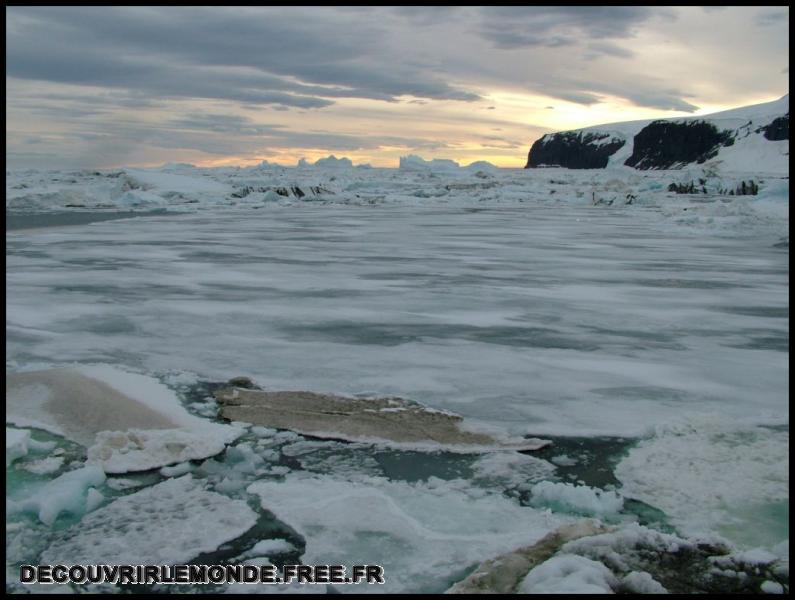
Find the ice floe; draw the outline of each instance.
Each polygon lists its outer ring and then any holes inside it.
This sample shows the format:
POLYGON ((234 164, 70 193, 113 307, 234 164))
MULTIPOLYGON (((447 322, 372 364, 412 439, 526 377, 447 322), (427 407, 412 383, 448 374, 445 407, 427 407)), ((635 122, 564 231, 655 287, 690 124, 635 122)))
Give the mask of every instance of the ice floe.
POLYGON ((669 422, 655 427, 648 437, 640 441, 616 467, 616 476, 622 483, 621 493, 626 497, 636 498, 663 510, 681 531, 690 535, 719 535, 743 546, 775 545, 789 535, 781 527, 781 517, 786 514, 789 495, 789 440, 788 429, 755 426, 714 414, 708 414, 669 422))
POLYGON ((536 541, 566 520, 554 515, 522 506, 498 493, 484 493, 463 481, 430 480, 413 484, 390 481, 384 478, 372 478, 368 481, 341 481, 332 476, 289 473, 283 482, 262 481, 251 484, 248 491, 259 496, 263 506, 302 535, 306 541, 306 551, 301 560, 307 564, 379 564, 385 568, 385 586, 360 591, 441 592, 482 560, 536 541))
POLYGON ((103 365, 24 372, 7 374, 6 389, 6 422, 40 427, 88 447, 88 463, 97 464, 110 474, 145 470, 215 455, 241 434, 242 428, 219 424, 192 415, 183 408, 173 392, 152 378, 103 365))
POLYGON ((231 499, 223 495, 205 490, 202 483, 188 475, 178 478, 173 478, 118 499, 84 517, 79 523, 56 535, 54 540, 41 555, 41 564, 182 564, 203 553, 209 552, 245 533, 256 523, 257 515, 244 501, 231 499))
POLYGON ((544 447, 549 441, 537 439, 521 439, 499 440, 487 434, 464 429, 462 417, 449 412, 426 408, 416 403, 397 398, 357 398, 298 391, 272 392, 231 387, 216 391, 216 397, 221 406, 220 414, 227 419, 252 423, 259 426, 282 428, 317 437, 384 444, 402 444, 408 447, 444 447, 452 451, 489 452, 497 449, 534 450, 544 447))
POLYGON ((104 431, 97 433, 94 444, 87 449, 87 463, 100 465, 105 472, 116 474, 148 470, 189 460, 200 459, 215 455, 223 451, 229 438, 210 435, 206 430, 197 432, 180 429, 163 429, 143 430, 131 429, 126 431, 104 431))

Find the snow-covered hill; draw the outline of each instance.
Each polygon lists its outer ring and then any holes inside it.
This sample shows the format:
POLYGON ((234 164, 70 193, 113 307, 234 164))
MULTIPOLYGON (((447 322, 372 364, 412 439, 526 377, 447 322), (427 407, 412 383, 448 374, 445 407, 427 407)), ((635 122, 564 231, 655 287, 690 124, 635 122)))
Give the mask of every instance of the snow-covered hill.
POLYGON ((693 163, 711 165, 724 172, 742 171, 775 174, 787 174, 789 169, 789 99, 788 94, 776 101, 695 117, 632 121, 595 126, 576 130, 546 134, 534 143, 529 153, 527 168, 550 166, 573 168, 598 168, 631 167, 638 169, 663 169, 680 168, 693 163))

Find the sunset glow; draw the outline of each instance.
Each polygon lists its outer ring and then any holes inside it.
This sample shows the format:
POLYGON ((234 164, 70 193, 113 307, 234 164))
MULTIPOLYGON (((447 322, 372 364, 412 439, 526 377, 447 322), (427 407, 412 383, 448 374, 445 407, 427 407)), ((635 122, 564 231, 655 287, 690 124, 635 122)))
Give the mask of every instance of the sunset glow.
POLYGON ((394 167, 405 154, 450 158, 463 164, 483 159, 504 167, 523 167, 530 144, 544 133, 618 121, 697 115, 775 99, 788 92, 788 9, 780 7, 678 8, 602 7, 432 8, 123 8, 14 8, 7 9, 7 160, 17 166, 111 167, 186 162, 202 166, 255 164, 264 160, 292 166, 302 157, 310 161, 333 154, 375 166, 394 167))

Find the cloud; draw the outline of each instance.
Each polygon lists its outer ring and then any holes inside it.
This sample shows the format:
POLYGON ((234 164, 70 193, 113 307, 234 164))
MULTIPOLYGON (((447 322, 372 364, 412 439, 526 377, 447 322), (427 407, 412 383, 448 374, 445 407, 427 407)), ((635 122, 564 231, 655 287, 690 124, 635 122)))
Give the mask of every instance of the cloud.
POLYGON ((436 75, 401 63, 387 69, 369 57, 383 51, 383 32, 376 26, 362 27, 358 16, 328 9, 218 8, 86 7, 15 7, 8 9, 7 46, 7 74, 13 77, 82 85, 95 85, 145 91, 160 97, 194 97, 305 108, 319 108, 333 104, 329 98, 349 97, 395 101, 399 96, 410 95, 423 98, 468 101, 479 100, 479 94, 455 88, 436 75))
POLYGON ((637 27, 655 16, 674 17, 670 10, 638 6, 525 6, 497 7, 483 7, 481 11, 482 21, 477 30, 479 34, 498 48, 509 49, 518 49, 535 46, 557 47, 572 46, 582 42, 631 37, 637 27))
POLYGON ((789 8, 781 8, 774 10, 766 10, 756 15, 754 21, 758 26, 769 27, 782 24, 787 25, 789 21, 789 8))
POLYGON ((612 43, 606 42, 590 42, 587 47, 596 55, 605 55, 620 58, 630 59, 637 55, 632 51, 612 43))
POLYGON ((126 157, 151 162, 149 155, 175 160, 202 161, 203 157, 292 155, 290 149, 369 153, 376 164, 392 149, 459 149, 462 155, 481 144, 497 144, 493 156, 508 156, 511 143, 547 128, 558 100, 581 105, 553 113, 578 115, 635 114, 631 106, 658 111, 694 112, 698 104, 727 103, 750 93, 781 94, 789 70, 778 71, 788 48, 788 12, 779 7, 731 7, 715 12, 689 7, 600 6, 320 7, 8 7, 6 11, 7 156, 28 159, 38 152, 117 164, 126 157), (504 130, 505 139, 485 139, 482 132, 504 130))

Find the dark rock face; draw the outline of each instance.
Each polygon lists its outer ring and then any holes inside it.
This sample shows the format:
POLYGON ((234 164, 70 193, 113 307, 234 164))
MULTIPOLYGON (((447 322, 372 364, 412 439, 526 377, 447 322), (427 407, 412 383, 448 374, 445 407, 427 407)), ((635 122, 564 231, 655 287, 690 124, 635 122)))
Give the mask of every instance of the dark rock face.
POLYGON ((633 154, 623 164, 640 169, 668 169, 676 166, 695 162, 700 164, 716 156, 721 146, 727 146, 734 143, 730 131, 719 132, 714 125, 703 121, 693 121, 681 123, 662 121, 655 121, 643 128, 634 138, 633 154))
POLYGON ((605 168, 611 155, 625 144, 625 140, 614 138, 607 142, 597 143, 609 137, 609 134, 601 133, 563 132, 544 136, 534 143, 530 150, 525 168, 536 168, 542 166, 556 166, 573 169, 584 169, 605 168))
POLYGON ((789 140, 789 116, 788 112, 785 116, 776 118, 768 125, 763 128, 765 138, 772 141, 789 140))

